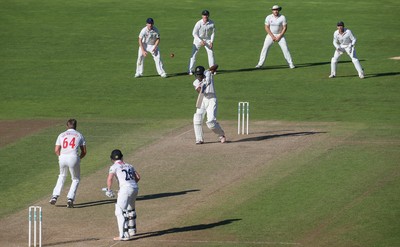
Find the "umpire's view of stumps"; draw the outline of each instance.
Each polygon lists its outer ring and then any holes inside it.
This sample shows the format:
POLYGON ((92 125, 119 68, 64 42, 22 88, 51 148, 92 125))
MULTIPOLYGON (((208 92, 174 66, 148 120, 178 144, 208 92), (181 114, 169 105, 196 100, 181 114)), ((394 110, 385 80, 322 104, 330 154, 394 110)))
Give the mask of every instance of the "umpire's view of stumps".
POLYGON ((41 247, 42 245, 42 208, 39 206, 30 206, 29 209, 29 216, 28 214, 29 222, 29 247, 33 246, 36 247, 36 246, 41 247), (39 227, 39 231, 37 233, 37 227, 39 227), (32 224, 33 226, 33 234, 32 231, 32 224), (32 233, 33 235, 33 242, 32 239, 32 233), (38 246, 37 244, 38 241, 38 246))
POLYGON ((239 102, 238 105, 238 135, 243 134, 241 135, 245 134, 245 118, 246 120, 246 133, 248 136, 249 130, 249 102, 239 102))

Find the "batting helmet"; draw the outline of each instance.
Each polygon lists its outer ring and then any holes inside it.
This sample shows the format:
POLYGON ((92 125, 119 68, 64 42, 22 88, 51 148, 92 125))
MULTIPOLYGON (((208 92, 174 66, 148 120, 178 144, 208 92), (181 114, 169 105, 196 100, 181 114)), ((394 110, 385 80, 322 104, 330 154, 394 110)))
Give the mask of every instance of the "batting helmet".
POLYGON ((195 69, 195 75, 203 75, 205 71, 205 68, 202 66, 197 66, 195 69))
POLYGON ((112 151, 110 157, 112 160, 121 160, 123 156, 122 152, 120 150, 116 149, 112 151))

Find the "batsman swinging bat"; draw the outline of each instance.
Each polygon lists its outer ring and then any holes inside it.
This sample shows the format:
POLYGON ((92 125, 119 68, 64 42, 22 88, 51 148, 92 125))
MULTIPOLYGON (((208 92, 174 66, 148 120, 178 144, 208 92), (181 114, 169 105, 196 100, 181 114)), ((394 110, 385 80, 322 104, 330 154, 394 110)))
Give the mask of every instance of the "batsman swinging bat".
MULTIPOLYGON (((208 85, 204 84, 203 86, 202 84, 202 88, 198 95, 198 97, 196 103, 196 108, 201 108, 201 107, 203 100, 204 96, 204 92, 208 85)), ((218 65, 216 64, 212 66, 208 69, 211 73, 217 72, 215 71, 218 69, 218 65)))

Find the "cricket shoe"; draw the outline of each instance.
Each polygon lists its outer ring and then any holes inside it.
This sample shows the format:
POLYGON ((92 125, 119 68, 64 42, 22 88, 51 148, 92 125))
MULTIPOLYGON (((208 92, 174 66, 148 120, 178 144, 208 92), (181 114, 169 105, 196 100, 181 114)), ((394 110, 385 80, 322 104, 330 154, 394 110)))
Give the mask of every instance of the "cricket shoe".
POLYGON ((330 77, 328 78, 335 78, 336 76, 332 74, 328 76, 330 77))
POLYGON ((221 136, 220 139, 220 140, 221 143, 225 143, 226 141, 226 137, 225 136, 221 136))
POLYGON ((57 201, 58 198, 55 196, 54 196, 50 199, 49 203, 52 205, 55 205, 57 201))
POLYGON ((196 141, 196 145, 200 145, 204 143, 204 141, 196 141))
POLYGON ((364 79, 364 70, 361 70, 363 71, 359 73, 359 77, 360 79, 364 79))
POLYGON ((136 235, 136 230, 129 230, 128 233, 130 237, 132 237, 136 235))
POLYGON ((290 64, 289 66, 291 70, 292 69, 296 68, 294 64, 290 64))
POLYGON ((116 241, 128 241, 132 239, 131 237, 114 237, 113 240, 116 241))
POLYGON ((133 77, 138 78, 143 76, 143 74, 142 74, 135 74, 135 76, 133 77))
POLYGON ((188 75, 193 75, 193 73, 194 72, 190 71, 189 70, 188 75))
POLYGON ((74 206, 73 201, 74 200, 69 198, 67 201, 67 208, 73 208, 74 206))
POLYGON ((255 68, 258 69, 262 68, 262 65, 256 65, 255 68))
POLYGON ((160 75, 162 78, 167 78, 167 75, 168 74, 164 73, 160 75))

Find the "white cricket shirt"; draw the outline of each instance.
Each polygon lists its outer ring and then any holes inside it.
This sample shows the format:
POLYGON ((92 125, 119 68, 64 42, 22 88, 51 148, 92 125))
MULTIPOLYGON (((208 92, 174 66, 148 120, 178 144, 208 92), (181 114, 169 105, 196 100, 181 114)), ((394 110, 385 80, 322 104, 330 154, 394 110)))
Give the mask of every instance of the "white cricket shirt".
POLYGON ((141 38, 143 44, 144 43, 150 45, 154 45, 156 41, 156 40, 160 38, 160 35, 158 30, 154 25, 153 28, 154 29, 148 30, 147 26, 141 30, 139 34, 139 38, 141 38))
POLYGON ((199 20, 195 25, 192 34, 194 38, 194 43, 197 42, 201 42, 201 40, 205 40, 207 41, 214 42, 215 30, 215 25, 213 21, 209 19, 205 24, 203 21, 204 20, 199 20))
POLYGON ((279 34, 282 30, 284 25, 287 25, 287 23, 286 19, 284 15, 280 15, 277 17, 276 17, 272 14, 270 15, 268 15, 265 20, 265 25, 267 25, 269 26, 272 33, 275 34, 279 34))
POLYGON ((68 129, 68 130, 60 134, 56 140, 55 146, 56 145, 57 145, 61 146, 60 155, 74 155, 79 156, 79 152, 80 146, 86 145, 85 139, 83 135, 79 132, 73 129, 68 129))
POLYGON ((138 186, 135 180, 135 170, 133 166, 120 160, 118 160, 110 167, 109 172, 110 175, 112 173, 116 175, 116 179, 117 179, 119 183, 119 187, 122 187, 129 186, 133 188, 138 188, 138 186))
POLYGON ((208 94, 210 95, 214 94, 215 96, 214 82, 213 77, 210 71, 208 71, 208 70, 204 72, 205 78, 201 81, 200 82, 197 78, 193 83, 193 85, 196 90, 199 86, 206 84, 204 85, 208 85, 205 90, 204 93, 204 94, 208 94))
POLYGON ((356 42, 356 38, 355 37, 352 33, 351 30, 345 28, 343 34, 341 34, 340 35, 339 30, 334 31, 333 44, 336 48, 347 47, 348 45, 352 45, 354 46, 356 42))

